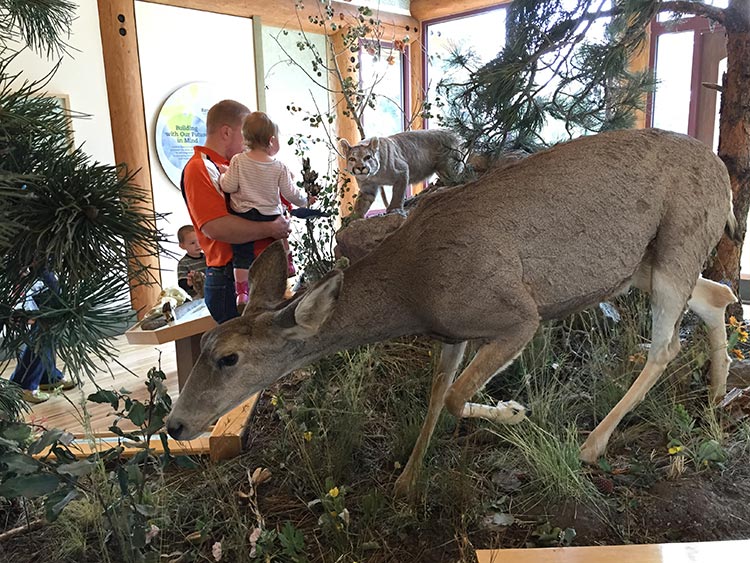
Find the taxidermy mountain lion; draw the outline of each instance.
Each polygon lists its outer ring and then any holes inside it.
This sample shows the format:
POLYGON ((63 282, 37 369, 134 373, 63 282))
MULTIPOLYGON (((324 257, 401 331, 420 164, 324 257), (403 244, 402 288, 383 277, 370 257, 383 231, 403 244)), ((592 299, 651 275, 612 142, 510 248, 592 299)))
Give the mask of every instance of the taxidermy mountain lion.
POLYGON ((443 406, 456 417, 477 417, 500 423, 519 423, 526 415, 523 405, 507 400, 494 405, 474 402, 475 393, 519 356, 543 321, 565 317, 635 287, 651 292, 652 340, 645 366, 627 393, 588 436, 579 454, 585 462, 594 462, 604 454, 610 436, 625 415, 639 403, 680 349, 678 326, 687 305, 707 323, 711 354, 710 397, 724 396, 729 363, 724 318, 725 307, 736 300, 729 287, 699 277, 704 263, 726 226, 735 227, 728 173, 722 161, 703 143, 683 135, 651 129, 614 131, 577 139, 543 151, 465 185, 439 190, 422 198, 403 223, 372 250, 343 270, 336 268, 309 289, 285 300, 287 258, 278 240, 256 259, 250 270, 251 295, 243 316, 225 323, 203 335, 201 354, 166 423, 171 436, 179 440, 194 438, 215 418, 295 369, 340 350, 408 335, 428 335, 445 343, 432 387, 427 417, 408 463, 395 485, 398 492, 413 491, 426 448, 443 406), (456 378, 468 340, 481 345, 471 361, 456 378))
POLYGON ((436 173, 444 180, 446 176, 453 175, 460 165, 459 138, 449 130, 419 130, 400 133, 387 137, 375 137, 369 138, 353 146, 345 139, 341 139, 340 147, 347 162, 347 170, 356 177, 359 189, 353 212, 357 217, 364 217, 372 204, 380 188, 384 185, 393 185, 392 197, 386 211, 400 209, 403 205, 407 187, 411 184, 423 181, 436 173))

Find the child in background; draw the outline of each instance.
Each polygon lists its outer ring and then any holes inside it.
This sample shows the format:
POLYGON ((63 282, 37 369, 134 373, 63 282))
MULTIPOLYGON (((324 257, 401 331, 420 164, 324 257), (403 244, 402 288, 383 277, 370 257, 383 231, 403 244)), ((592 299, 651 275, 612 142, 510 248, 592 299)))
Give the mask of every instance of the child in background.
MULTIPOLYGON (((242 134, 248 150, 234 156, 231 160, 228 170, 220 176, 220 185, 222 190, 230 195, 230 211, 236 215, 252 221, 273 221, 286 210, 280 197, 298 206, 304 207, 315 202, 314 196, 309 199, 293 184, 291 173, 285 165, 273 158, 279 152, 278 128, 264 112, 253 112, 245 118, 242 128, 242 134)), ((234 272, 238 306, 248 302, 248 269, 254 258, 255 248, 254 242, 232 245, 234 272)))
POLYGON ((205 272, 207 266, 205 257, 202 251, 194 229, 193 225, 184 225, 177 232, 179 247, 187 252, 179 261, 177 270, 178 278, 178 285, 189 294, 191 298, 196 296, 192 281, 193 272, 205 272))

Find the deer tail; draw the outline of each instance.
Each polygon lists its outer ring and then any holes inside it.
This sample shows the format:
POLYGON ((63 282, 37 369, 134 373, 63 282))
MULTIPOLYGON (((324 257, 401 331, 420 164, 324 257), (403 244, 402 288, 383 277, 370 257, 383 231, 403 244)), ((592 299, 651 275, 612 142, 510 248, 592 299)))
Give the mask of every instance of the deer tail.
POLYGON ((743 242, 738 223, 734 213, 734 209, 730 209, 724 231, 728 238, 730 238, 734 243, 740 244, 743 242))

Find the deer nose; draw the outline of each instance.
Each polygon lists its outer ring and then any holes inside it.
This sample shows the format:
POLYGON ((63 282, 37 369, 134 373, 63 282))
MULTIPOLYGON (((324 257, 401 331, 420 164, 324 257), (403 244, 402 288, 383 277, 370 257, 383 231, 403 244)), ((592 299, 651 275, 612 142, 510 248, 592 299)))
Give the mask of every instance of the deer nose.
POLYGON ((169 421, 167 424, 167 430, 169 435, 176 440, 180 440, 183 434, 184 426, 183 424, 175 421, 169 421))

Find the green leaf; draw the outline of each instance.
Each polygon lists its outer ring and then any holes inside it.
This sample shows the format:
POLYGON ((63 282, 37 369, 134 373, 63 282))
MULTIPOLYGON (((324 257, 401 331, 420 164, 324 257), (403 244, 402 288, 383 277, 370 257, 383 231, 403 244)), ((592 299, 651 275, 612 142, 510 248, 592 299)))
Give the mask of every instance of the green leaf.
POLYGON ((111 404, 114 410, 117 410, 119 406, 119 400, 118 396, 114 392, 102 389, 99 389, 96 393, 90 394, 87 398, 87 400, 96 403, 102 404, 107 403, 111 404))
POLYGON ((0 497, 11 498, 23 497, 32 498, 43 496, 53 492, 58 486, 61 480, 55 475, 46 473, 26 476, 20 476, 11 478, 0 484, 0 497))
POLYGON ((80 496, 79 490, 74 489, 62 489, 49 495, 45 501, 45 513, 46 517, 49 522, 54 522, 65 507, 73 500, 80 496))
POLYGON ((58 466, 57 471, 59 474, 68 475, 79 477, 87 475, 93 471, 96 466, 96 463, 88 460, 82 460, 68 463, 58 466))
POLYGON ((287 521, 280 532, 278 533, 278 537, 286 555, 293 557, 304 552, 304 535, 288 521, 287 521))
POLYGON ((128 418, 138 427, 142 426, 145 422, 146 414, 145 406, 141 403, 136 401, 133 404, 128 414, 128 418))
POLYGON ((0 434, 1 437, 21 445, 31 436, 31 428, 28 424, 20 423, 9 423, 4 425, 0 434))
POLYGON ((41 437, 29 446, 28 451, 29 454, 34 455, 39 454, 65 434, 64 430, 60 429, 52 429, 44 432, 41 437))
POLYGON ((20 475, 24 475, 36 472, 40 466, 32 457, 24 454, 13 452, 5 453, 0 460, 1 463, 7 466, 7 471, 20 475))

